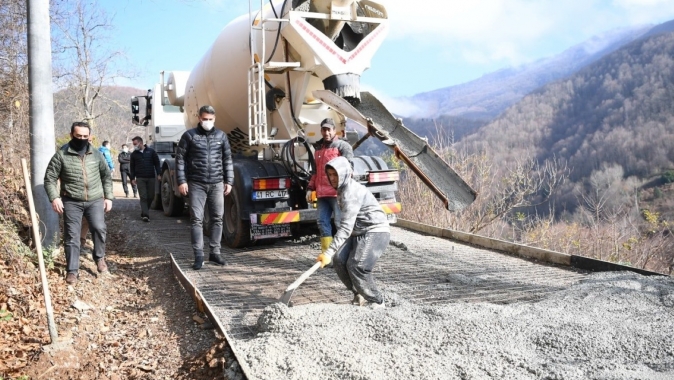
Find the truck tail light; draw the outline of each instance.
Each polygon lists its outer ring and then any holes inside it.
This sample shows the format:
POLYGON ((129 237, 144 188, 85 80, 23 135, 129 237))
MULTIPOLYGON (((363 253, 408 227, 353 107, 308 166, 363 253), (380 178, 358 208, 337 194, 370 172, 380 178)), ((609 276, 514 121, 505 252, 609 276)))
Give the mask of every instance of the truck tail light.
POLYGON ((393 202, 391 203, 380 203, 380 205, 385 213, 388 214, 397 214, 401 212, 402 211, 402 207, 401 203, 397 202, 393 202))
POLYGON ((253 178, 253 189, 256 190, 281 189, 287 189, 291 187, 291 182, 289 177, 283 177, 279 178, 253 178))
POLYGON ((399 180, 399 172, 395 170, 391 171, 373 171, 369 172, 367 177, 368 183, 390 182, 394 182, 399 180))

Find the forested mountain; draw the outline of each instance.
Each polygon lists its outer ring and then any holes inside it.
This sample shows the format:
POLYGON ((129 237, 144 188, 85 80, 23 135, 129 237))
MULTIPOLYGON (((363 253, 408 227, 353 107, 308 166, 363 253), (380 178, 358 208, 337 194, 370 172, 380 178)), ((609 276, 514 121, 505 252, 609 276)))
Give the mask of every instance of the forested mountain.
POLYGON ((419 114, 408 116, 419 118, 435 118, 441 115, 447 115, 469 119, 490 120, 497 116, 508 107, 520 100, 523 96, 548 83, 568 76, 648 32, 652 25, 633 28, 628 28, 612 31, 596 36, 557 55, 515 68, 508 68, 487 74, 476 80, 462 84, 414 95, 409 100, 420 108, 419 114))
POLYGON ((572 183, 580 183, 596 170, 613 165, 621 167, 625 177, 633 176, 644 178, 674 166, 674 31, 639 39, 612 53, 568 78, 550 84, 525 97, 505 112, 495 121, 481 128, 461 142, 461 146, 473 152, 488 151, 493 155, 495 163, 507 163, 530 154, 540 161, 553 158, 566 160, 571 168, 570 179, 572 183))

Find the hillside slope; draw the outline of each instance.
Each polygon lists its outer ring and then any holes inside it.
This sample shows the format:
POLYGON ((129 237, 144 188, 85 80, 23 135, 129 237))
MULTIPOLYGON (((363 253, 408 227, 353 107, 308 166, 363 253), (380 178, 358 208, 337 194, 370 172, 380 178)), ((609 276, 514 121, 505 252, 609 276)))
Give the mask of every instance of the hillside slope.
POLYGON ((674 31, 638 40, 607 56, 568 78, 548 85, 526 97, 493 122, 481 128, 462 142, 462 146, 473 152, 487 150, 493 154, 496 162, 506 163, 530 154, 539 160, 556 158, 565 160, 571 165, 571 182, 580 182, 602 166, 615 165, 622 167, 625 177, 632 176, 644 178, 668 168, 674 168, 674 56, 674 31))
MULTIPOLYGON (((96 118, 91 122, 94 141, 97 146, 103 141, 109 140, 113 149, 118 149, 122 143, 129 143, 131 138, 136 135, 140 135, 146 139, 144 127, 134 126, 131 122, 130 96, 144 95, 148 91, 130 87, 114 86, 107 86, 102 89, 101 94, 95 103, 94 114, 96 118)), ((54 94, 55 129, 57 140, 67 140, 72 122, 83 120, 84 116, 81 105, 77 96, 67 90, 63 90, 54 94)))

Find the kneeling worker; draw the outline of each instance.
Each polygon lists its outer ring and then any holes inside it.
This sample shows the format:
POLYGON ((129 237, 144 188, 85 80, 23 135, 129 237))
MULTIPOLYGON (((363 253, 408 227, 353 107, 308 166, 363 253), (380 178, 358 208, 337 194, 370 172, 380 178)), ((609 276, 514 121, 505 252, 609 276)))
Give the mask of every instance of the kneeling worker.
POLYGON ((336 189, 341 216, 337 231, 328 249, 317 258, 323 268, 334 259, 333 265, 339 278, 354 295, 353 304, 363 306, 368 304, 374 307, 384 307, 384 300, 374 281, 372 271, 377 261, 386 249, 390 239, 390 230, 386 215, 373 194, 364 186, 352 179, 352 167, 346 158, 338 157, 329 161, 325 167, 327 176, 332 187, 336 189))

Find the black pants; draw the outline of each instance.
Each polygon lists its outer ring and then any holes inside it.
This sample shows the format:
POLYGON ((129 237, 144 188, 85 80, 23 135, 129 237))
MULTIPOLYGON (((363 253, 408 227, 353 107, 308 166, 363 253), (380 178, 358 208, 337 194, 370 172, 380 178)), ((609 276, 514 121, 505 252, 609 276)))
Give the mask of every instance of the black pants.
POLYGON ((333 257, 334 268, 339 278, 346 286, 350 290, 361 295, 367 301, 379 304, 383 302, 383 298, 374 281, 374 277, 372 271, 377 261, 387 248, 390 238, 390 232, 368 232, 363 235, 350 237, 333 257))
POLYGON ((80 253, 80 241, 81 227, 83 216, 88 222, 94 244, 93 257, 95 261, 104 258, 107 232, 105 220, 104 203, 103 197, 93 201, 79 201, 66 197, 62 197, 62 201, 64 206, 64 244, 66 259, 68 273, 77 273, 79 269, 80 253))
POLYGON ((156 181, 157 181, 155 177, 147 178, 140 178, 136 177, 136 183, 138 188, 140 200, 141 210, 141 216, 149 216, 149 209, 155 195, 155 185, 156 181))
MULTIPOLYGON (((123 170, 120 172, 121 176, 123 189, 126 195, 129 195, 127 183, 129 175, 129 172, 123 170)), ((132 189, 135 196, 137 193, 137 186, 132 184, 132 189)))
POLYGON ((208 209, 210 218, 210 231, 211 233, 209 246, 210 254, 220 254, 223 225, 224 203, 224 183, 206 184, 195 182, 188 182, 188 190, 191 227, 191 240, 193 251, 195 256, 203 256, 203 219, 205 206, 208 205, 208 209))

